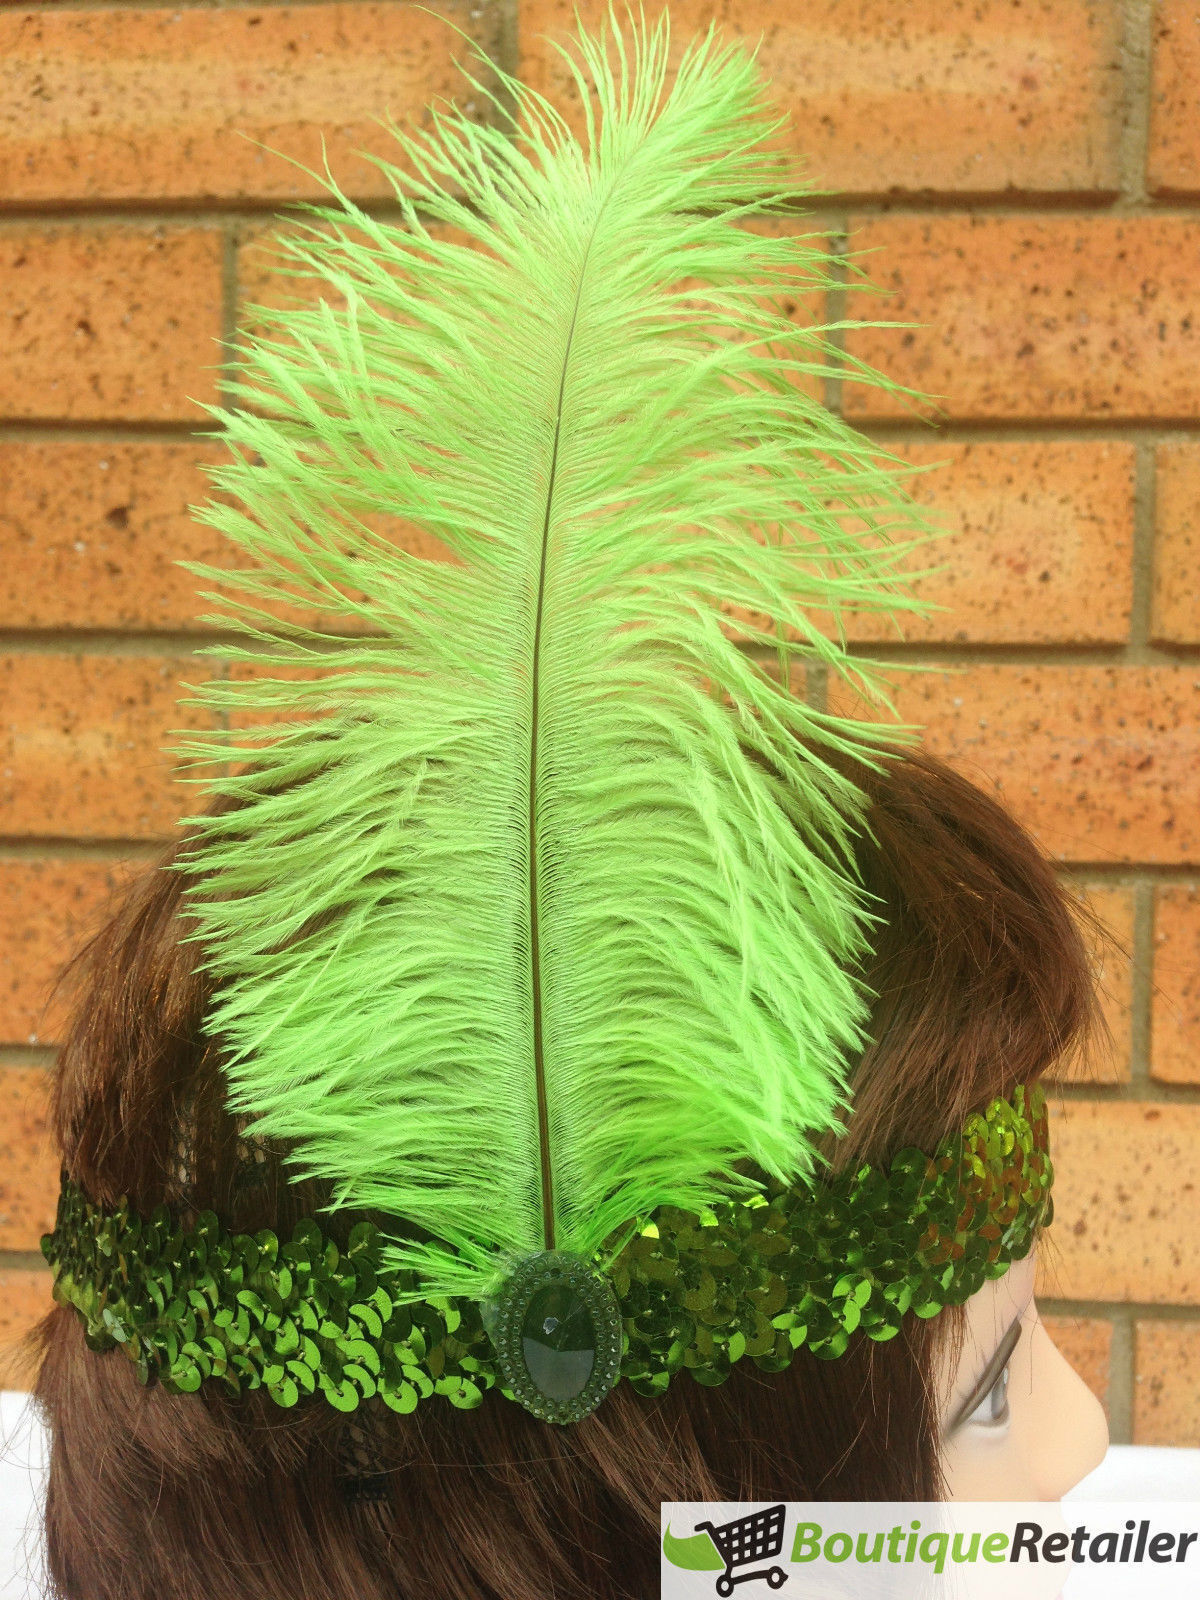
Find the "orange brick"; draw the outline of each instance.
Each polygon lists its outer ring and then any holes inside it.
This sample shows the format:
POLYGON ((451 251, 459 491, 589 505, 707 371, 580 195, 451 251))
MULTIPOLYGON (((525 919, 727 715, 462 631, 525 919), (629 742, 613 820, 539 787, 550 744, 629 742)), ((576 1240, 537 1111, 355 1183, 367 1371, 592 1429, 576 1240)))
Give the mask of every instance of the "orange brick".
POLYGON ((0 417, 36 419, 186 421, 199 426, 208 420, 192 401, 214 402, 221 351, 221 238, 217 229, 88 225, 17 229, 0 233, 0 335, 6 354, 0 369, 0 417))
MULTIPOLYGON (((1133 448, 1123 442, 1007 441, 1000 443, 903 443, 888 448, 908 464, 946 466, 902 479, 919 506, 932 509, 952 533, 909 558, 910 569, 937 566, 945 570, 913 582, 915 593, 944 608, 925 617, 901 616, 906 641, 997 642, 1120 642, 1128 636, 1132 589, 1133 448)), ((880 612, 845 616, 847 633, 856 642, 896 640, 896 633, 880 612)))
POLYGON ((1200 1365, 1200 1322, 1153 1318, 1136 1322, 1132 1442, 1136 1445, 1186 1447, 1200 1447, 1200 1392, 1195 1381, 1200 1365))
POLYGON ((0 1043, 45 1044, 59 1041, 64 1020, 64 991, 51 1002, 51 991, 67 960, 89 934, 95 930, 138 864, 132 862, 0 860, 0 1043))
MULTIPOLYGON (((397 162, 400 146, 372 120, 389 114, 399 126, 422 122, 427 103, 443 96, 465 104, 475 92, 454 63, 469 64, 470 48, 451 27, 412 4, 384 3, 247 8, 121 10, 13 15, 0 19, 0 57, 6 61, 7 115, 0 113, 0 189, 9 199, 288 197, 325 195, 321 185, 291 164, 292 160, 323 173, 322 134, 334 177, 352 196, 392 198, 392 190, 377 167, 353 155, 360 148, 397 162)), ((487 46, 496 30, 495 9, 441 0, 445 15, 487 46)))
POLYGON ((14 1268, 0 1272, 0 1389, 25 1391, 31 1389, 36 1373, 31 1353, 22 1347, 23 1337, 54 1305, 51 1289, 52 1275, 48 1269, 14 1268))
POLYGON ((1200 16, 1194 0, 1158 0, 1153 8, 1154 22, 1147 184, 1152 194, 1184 194, 1200 190, 1200 134, 1195 115, 1197 85, 1200 81, 1200 16))
MULTIPOLYGON (((246 565, 246 559, 233 543, 191 513, 190 507, 228 499, 201 471, 201 463, 229 459, 220 445, 35 440, 0 442, 0 539, 8 559, 0 576, 0 620, 16 627, 201 629, 199 618, 215 610, 199 591, 214 587, 178 566, 182 560, 205 562, 226 570, 246 565)), ((427 559, 453 559, 441 541, 398 518, 355 512, 382 536, 427 559)), ((275 613, 294 621, 329 624, 330 617, 311 608, 279 607, 275 613)), ((351 632, 367 631, 369 621, 346 614, 337 624, 351 632)))
MULTIPOLYGON (((1119 14, 1094 0, 1033 4, 1004 0, 897 7, 884 0, 808 0, 802 7, 755 0, 672 0, 671 59, 673 67, 687 42, 716 20, 723 36, 753 45, 764 34, 757 61, 781 110, 791 113, 785 137, 813 182, 827 190, 867 192, 922 189, 961 191, 1115 189, 1118 183, 1119 14)), ((584 138, 574 79, 549 40, 564 44, 574 32, 572 0, 522 0, 520 76, 548 97, 584 138)), ((590 2, 579 9, 594 26, 607 8, 590 2)), ((664 7, 650 4, 646 18, 655 21, 664 7)))
POLYGON ((175 704, 179 682, 201 683, 218 669, 197 658, 126 658, 24 653, 0 658, 0 700, 7 708, 0 763, 0 833, 12 836, 153 839, 171 837, 177 818, 196 809, 194 788, 171 782, 171 760, 161 749, 175 729, 197 725, 198 709, 175 704))
POLYGON ((39 1068, 0 1067, 0 1250, 38 1250, 41 1235, 54 1228, 59 1188, 60 1157, 53 1146, 46 1118, 47 1073, 39 1068))
POLYGON ((1055 1298, 1176 1304, 1200 1304, 1200 1264, 1193 1243, 1200 1225, 1200 1105, 1080 1101, 1052 1102, 1050 1144, 1055 1170, 1055 1218, 1039 1250, 1038 1295, 1055 1298))
POLYGON ((1092 959, 1104 1017, 1112 1034, 1111 1050, 1100 1042, 1090 1057, 1076 1058, 1064 1063, 1065 1071, 1053 1075, 1063 1082, 1105 1084, 1126 1081, 1130 1078, 1132 990, 1132 959, 1134 910, 1132 889, 1103 885, 1090 885, 1073 893, 1099 919, 1102 927, 1094 932, 1089 920, 1081 920, 1092 959))
MULTIPOLYGON (((1065 861, 1181 862, 1195 860, 1200 846, 1200 667, 1002 665, 896 673, 895 703, 902 721, 923 726, 926 746, 953 761, 969 778, 990 790, 1030 828, 1046 851, 1065 861)), ((835 709, 862 714, 862 707, 839 685, 830 690, 835 709)))
POLYGON ((1044 1315, 1042 1321, 1053 1342, 1109 1413, 1109 1379, 1112 1335, 1112 1324, 1104 1319, 1080 1317, 1069 1315, 1044 1315))
POLYGON ((7 555, 0 576, 0 614, 8 627, 189 628, 206 605, 196 593, 197 580, 174 563, 183 559, 224 563, 226 540, 188 515, 188 505, 206 500, 210 488, 198 463, 220 459, 220 453, 194 444, 151 442, 123 443, 36 440, 0 442, 0 540, 7 555))
POLYGON ((1152 1014, 1151 1076, 1160 1081, 1174 1083, 1200 1083, 1200 888, 1162 885, 1155 887, 1155 921, 1152 1014))
POLYGON ((1200 446, 1190 443, 1160 445, 1156 451, 1156 542, 1151 633, 1154 642, 1200 644, 1200 446))
MULTIPOLYGON (((1200 409, 1200 316, 1196 316, 1196 262, 1200 248, 1200 220, 1175 216, 1037 216, 928 214, 853 217, 848 228, 852 260, 883 293, 852 287, 847 294, 846 318, 914 322, 918 327, 848 330, 848 354, 929 395, 948 417, 1174 418, 1200 409), (880 253, 855 259, 866 248, 880 253)), ((843 392, 847 417, 912 416, 909 401, 850 381, 843 392)))

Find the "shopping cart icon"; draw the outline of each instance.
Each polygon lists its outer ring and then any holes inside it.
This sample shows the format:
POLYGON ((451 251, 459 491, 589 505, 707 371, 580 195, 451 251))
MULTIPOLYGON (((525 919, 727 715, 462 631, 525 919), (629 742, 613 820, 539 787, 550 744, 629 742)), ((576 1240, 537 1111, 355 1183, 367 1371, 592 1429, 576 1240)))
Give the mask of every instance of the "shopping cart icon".
POLYGON ((781 1503, 768 1509, 722 1525, 704 1521, 694 1526, 694 1532, 707 1531, 725 1565, 725 1570, 716 1580, 716 1592, 725 1598, 733 1593, 735 1585, 764 1578, 771 1589, 777 1589, 787 1580, 788 1574, 782 1567, 774 1566, 732 1576, 733 1568, 778 1555, 782 1547, 786 1506, 781 1503))

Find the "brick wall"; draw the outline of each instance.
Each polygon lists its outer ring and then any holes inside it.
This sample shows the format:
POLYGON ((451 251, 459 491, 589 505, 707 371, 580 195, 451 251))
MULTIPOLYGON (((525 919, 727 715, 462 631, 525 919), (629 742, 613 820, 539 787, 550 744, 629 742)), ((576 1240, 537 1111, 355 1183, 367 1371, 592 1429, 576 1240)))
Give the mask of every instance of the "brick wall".
MULTIPOLYGON (((849 329, 845 349, 940 400, 915 413, 851 381, 828 383, 825 398, 891 450, 947 465, 914 482, 956 528, 932 595, 950 608, 878 651, 922 664, 904 677, 900 708, 928 726, 928 741, 1003 795, 1113 929, 1102 963, 1115 1051, 1055 1094, 1058 1221, 1040 1292, 1058 1339, 1106 1402, 1115 1441, 1200 1445, 1200 1053, 1200 119, 1200 0, 910 0, 673 0, 677 38, 717 17, 737 34, 765 33, 759 59, 793 113, 788 135, 824 196, 802 226, 834 229, 884 293, 867 293, 843 266, 840 289, 798 316, 912 321, 910 330, 849 329)), ((53 5, 0 13, 0 628, 5 743, 0 780, 0 1340, 15 1338, 48 1301, 37 1237, 52 1222, 57 1173, 41 1119, 41 1089, 63 1021, 46 996, 59 962, 188 806, 157 746, 176 719, 175 686, 204 640, 190 584, 171 559, 221 555, 185 508, 206 495, 203 403, 222 399, 221 349, 247 302, 267 295, 256 243, 281 203, 323 196, 317 184, 236 132, 318 167, 323 133, 333 171, 350 195, 392 213, 383 178, 352 150, 391 151, 372 116, 410 117, 440 93, 466 101, 459 36, 422 10, 383 0, 356 4, 53 5)), ((566 0, 432 1, 502 62, 569 107, 574 91, 547 39, 571 28, 566 0)))

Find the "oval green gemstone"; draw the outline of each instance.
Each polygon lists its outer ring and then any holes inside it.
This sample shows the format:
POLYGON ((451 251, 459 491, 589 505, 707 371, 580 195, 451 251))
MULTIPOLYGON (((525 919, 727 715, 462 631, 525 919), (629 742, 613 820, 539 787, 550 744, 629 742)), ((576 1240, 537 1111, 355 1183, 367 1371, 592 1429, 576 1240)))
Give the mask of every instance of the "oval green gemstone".
POLYGON ((521 1330, 522 1352, 529 1376, 540 1391, 550 1399, 566 1402, 578 1396, 587 1385, 595 1363, 597 1339, 591 1312, 580 1296, 566 1282, 544 1284, 533 1292, 526 1307, 521 1330))

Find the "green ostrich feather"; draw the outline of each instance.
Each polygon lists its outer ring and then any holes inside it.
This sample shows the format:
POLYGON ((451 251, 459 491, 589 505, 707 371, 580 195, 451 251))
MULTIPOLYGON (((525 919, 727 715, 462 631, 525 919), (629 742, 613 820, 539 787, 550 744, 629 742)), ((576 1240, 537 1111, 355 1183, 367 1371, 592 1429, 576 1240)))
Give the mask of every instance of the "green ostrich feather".
POLYGON ((894 391, 903 387, 839 355, 826 333, 796 326, 775 305, 779 294, 829 284, 821 235, 756 231, 746 219, 785 214, 799 197, 784 156, 761 147, 777 129, 752 54, 709 33, 687 45, 668 88, 667 16, 577 40, 587 150, 542 97, 495 68, 519 113, 508 132, 442 111, 427 135, 394 134, 410 164, 379 163, 396 189, 402 221, 374 220, 323 179, 339 205, 303 207, 321 221, 281 246, 345 302, 268 313, 268 334, 244 338, 231 409, 210 408, 234 460, 208 470, 227 498, 193 510, 237 547, 235 569, 186 564, 224 591, 214 623, 248 641, 212 647, 235 668, 192 690, 206 725, 172 735, 184 763, 226 763, 198 782, 241 803, 223 816, 191 816, 189 911, 216 989, 205 1028, 222 1046, 230 1108, 254 1114, 251 1131, 289 1142, 293 1175, 331 1180, 332 1202, 394 1217, 384 1262, 417 1269, 425 1294, 488 1295, 520 1258, 551 1247, 591 1256, 619 1226, 664 1204, 693 1209, 758 1188, 734 1166, 746 1157, 787 1183, 812 1173, 814 1135, 839 1124, 848 1102, 845 1065, 862 1046, 868 998, 852 971, 872 915, 849 855, 864 801, 821 755, 835 748, 883 761, 913 730, 825 714, 805 700, 804 667, 824 665, 878 702, 883 685, 845 650, 844 613, 917 608, 900 559, 935 534, 900 483, 904 467, 805 394, 805 378, 841 369, 894 391), (421 559, 361 520, 384 513, 435 534, 454 559, 421 559), (296 604, 333 619, 327 626, 275 618, 296 604))

